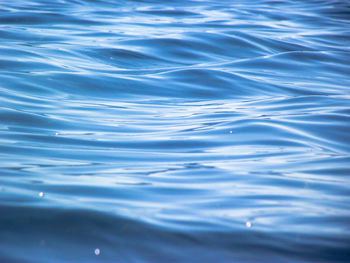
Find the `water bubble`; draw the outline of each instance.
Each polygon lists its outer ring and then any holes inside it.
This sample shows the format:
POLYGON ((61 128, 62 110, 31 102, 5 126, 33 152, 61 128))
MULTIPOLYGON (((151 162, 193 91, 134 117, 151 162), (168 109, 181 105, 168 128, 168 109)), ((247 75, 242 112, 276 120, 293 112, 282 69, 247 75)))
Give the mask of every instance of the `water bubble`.
POLYGON ((99 248, 96 248, 94 252, 96 256, 97 254, 97 256, 100 255, 101 252, 99 248))
POLYGON ((40 192, 39 195, 40 197, 44 197, 44 193, 42 192, 40 192))
POLYGON ((249 228, 252 226, 252 223, 249 221, 246 222, 246 227, 249 228))

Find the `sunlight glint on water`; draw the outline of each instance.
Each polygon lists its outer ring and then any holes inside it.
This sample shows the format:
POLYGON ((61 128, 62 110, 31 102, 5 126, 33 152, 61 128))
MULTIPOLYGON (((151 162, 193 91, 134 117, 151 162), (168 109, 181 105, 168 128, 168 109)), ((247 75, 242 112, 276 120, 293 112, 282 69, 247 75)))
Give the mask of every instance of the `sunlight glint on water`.
POLYGON ((0 262, 64 262, 350 262, 350 124, 350 2, 345 0, 295 1, 206 1, 28 0, 0 1, 0 262))

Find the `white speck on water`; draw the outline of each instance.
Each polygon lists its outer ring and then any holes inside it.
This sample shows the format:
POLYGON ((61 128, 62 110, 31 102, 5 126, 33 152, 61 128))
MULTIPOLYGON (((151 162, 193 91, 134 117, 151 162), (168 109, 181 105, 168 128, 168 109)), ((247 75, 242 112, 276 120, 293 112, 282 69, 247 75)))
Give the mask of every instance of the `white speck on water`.
POLYGON ((232 134, 232 130, 228 133, 232 134))
POLYGON ((44 193, 42 192, 40 192, 39 195, 40 197, 44 197, 44 193))
POLYGON ((94 252, 96 256, 97 254, 97 256, 100 255, 101 252, 99 248, 96 248, 94 252))
POLYGON ((249 228, 252 226, 252 223, 249 221, 246 222, 246 227, 249 228))
POLYGON ((54 134, 57 136, 60 134, 57 132, 54 134))

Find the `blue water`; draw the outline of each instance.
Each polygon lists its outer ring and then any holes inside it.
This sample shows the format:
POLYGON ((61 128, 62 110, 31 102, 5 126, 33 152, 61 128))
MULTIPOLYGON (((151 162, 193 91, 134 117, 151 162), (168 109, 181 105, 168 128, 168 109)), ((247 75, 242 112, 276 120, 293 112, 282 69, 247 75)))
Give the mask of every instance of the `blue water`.
POLYGON ((239 0, 235 1, 77 0, 2 0, 0 4, 0 263, 149 262, 155 263, 196 262, 350 262, 350 1, 344 0, 239 0))

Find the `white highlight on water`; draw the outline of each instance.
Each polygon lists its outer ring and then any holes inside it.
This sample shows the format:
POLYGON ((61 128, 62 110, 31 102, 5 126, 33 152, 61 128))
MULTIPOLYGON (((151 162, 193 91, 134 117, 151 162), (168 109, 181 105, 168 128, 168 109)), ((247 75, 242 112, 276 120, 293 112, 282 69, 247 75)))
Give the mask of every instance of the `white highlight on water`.
POLYGON ((252 223, 249 221, 246 222, 246 227, 249 228, 252 226, 252 223))
POLYGON ((40 197, 44 197, 45 196, 43 192, 40 192, 39 195, 40 197))
POLYGON ((97 254, 97 256, 100 255, 100 251, 101 252, 99 248, 96 248, 94 252, 96 256, 97 254))

